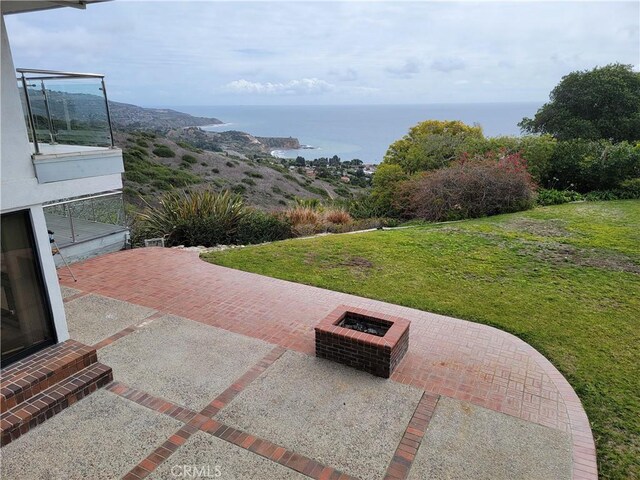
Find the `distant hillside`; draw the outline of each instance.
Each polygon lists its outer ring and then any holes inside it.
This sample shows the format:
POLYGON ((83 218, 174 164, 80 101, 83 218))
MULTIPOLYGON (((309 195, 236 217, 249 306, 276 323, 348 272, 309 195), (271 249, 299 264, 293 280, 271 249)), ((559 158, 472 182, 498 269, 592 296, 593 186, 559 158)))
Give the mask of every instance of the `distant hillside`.
POLYGON ((275 158, 264 152, 265 146, 253 137, 242 132, 223 132, 217 136, 216 151, 208 151, 186 141, 175 130, 169 133, 178 136, 170 138, 160 133, 116 131, 115 143, 123 149, 125 162, 124 189, 128 203, 141 206, 140 195, 149 203, 156 203, 162 193, 175 187, 193 190, 209 188, 219 191, 227 189, 242 195, 250 205, 267 210, 282 208, 297 198, 315 198, 319 199, 348 198, 363 192, 363 188, 343 183, 338 179, 316 179, 286 168, 275 158))
POLYGON ((169 109, 145 108, 134 105, 110 101, 109 104, 112 121, 115 128, 127 130, 140 129, 158 131, 164 131, 169 129, 193 126, 213 125, 222 124, 223 122, 217 118, 197 117, 184 113, 169 109))
MULTIPOLYGON (((145 108, 138 106, 124 103, 109 101, 109 106, 113 128, 123 130, 133 130, 137 129, 155 131, 166 131, 173 128, 181 128, 191 126, 216 125, 224 123, 217 118, 197 117, 170 109, 145 108)), ((49 107, 52 117, 64 125, 64 120, 70 114, 72 121, 81 123, 96 124, 106 121, 104 99, 101 95, 62 92, 54 90, 48 90, 49 107)), ((46 118, 47 114, 44 102, 40 101, 33 101, 31 106, 34 115, 46 118)), ((33 93, 34 98, 40 98, 37 94, 33 93)))

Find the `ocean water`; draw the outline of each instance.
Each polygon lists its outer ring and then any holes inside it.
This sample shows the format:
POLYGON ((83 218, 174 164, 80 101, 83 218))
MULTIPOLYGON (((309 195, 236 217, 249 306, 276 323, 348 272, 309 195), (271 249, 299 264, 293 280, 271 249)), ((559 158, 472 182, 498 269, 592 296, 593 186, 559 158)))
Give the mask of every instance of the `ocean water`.
POLYGON ((496 103, 489 104, 380 105, 356 106, 175 106, 169 107, 192 115, 212 117, 222 120, 226 124, 204 128, 213 131, 237 130, 244 131, 256 136, 295 137, 303 144, 314 148, 310 149, 273 151, 274 155, 285 158, 294 158, 299 155, 307 159, 337 155, 343 160, 358 158, 367 163, 380 163, 390 143, 404 136, 410 127, 423 120, 460 120, 468 124, 480 124, 486 136, 520 135, 517 124, 525 116, 531 117, 541 105, 537 103, 496 103))

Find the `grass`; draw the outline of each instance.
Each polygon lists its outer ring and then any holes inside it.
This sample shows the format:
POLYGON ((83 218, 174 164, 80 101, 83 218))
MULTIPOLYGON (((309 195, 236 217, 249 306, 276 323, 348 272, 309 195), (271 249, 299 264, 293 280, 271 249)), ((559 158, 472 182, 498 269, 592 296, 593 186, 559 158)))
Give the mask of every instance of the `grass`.
POLYGON ((538 208, 527 212, 446 224, 416 226, 408 229, 285 241, 263 246, 213 253, 203 257, 210 262, 279 278, 350 293, 495 326, 519 336, 544 354, 566 377, 580 397, 590 419, 596 443, 601 477, 609 479, 640 479, 640 200, 580 203, 538 208), (345 258, 366 259, 371 268, 345 266, 345 258))

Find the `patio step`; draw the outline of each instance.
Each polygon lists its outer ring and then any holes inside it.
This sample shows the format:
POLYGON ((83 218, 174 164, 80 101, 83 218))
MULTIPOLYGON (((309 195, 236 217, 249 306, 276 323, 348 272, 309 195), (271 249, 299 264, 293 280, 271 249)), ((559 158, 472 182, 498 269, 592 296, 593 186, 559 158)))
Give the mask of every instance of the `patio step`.
POLYGON ((1 441, 1 447, 6 445, 74 403, 93 392, 113 381, 112 368, 100 363, 92 363, 83 369, 65 377, 57 383, 42 391, 28 398, 0 415, 0 424, 2 432, 1 441))
POLYGON ((1 377, 0 386, 0 413, 4 413, 52 386, 89 366, 97 362, 97 354, 95 349, 73 340, 66 341, 49 347, 3 369, 0 373, 1 377))

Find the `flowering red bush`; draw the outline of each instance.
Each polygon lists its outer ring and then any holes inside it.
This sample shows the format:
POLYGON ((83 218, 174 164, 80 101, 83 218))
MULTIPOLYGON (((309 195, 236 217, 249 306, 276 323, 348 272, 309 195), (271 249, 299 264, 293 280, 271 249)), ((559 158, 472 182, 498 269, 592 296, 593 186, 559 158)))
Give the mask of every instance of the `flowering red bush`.
POLYGON ((479 217, 523 210, 533 207, 535 198, 535 186, 527 169, 526 162, 519 153, 507 154, 500 152, 489 152, 480 156, 472 157, 465 155, 448 167, 433 171, 404 183, 397 198, 397 207, 408 217, 436 221, 454 220, 479 217))

